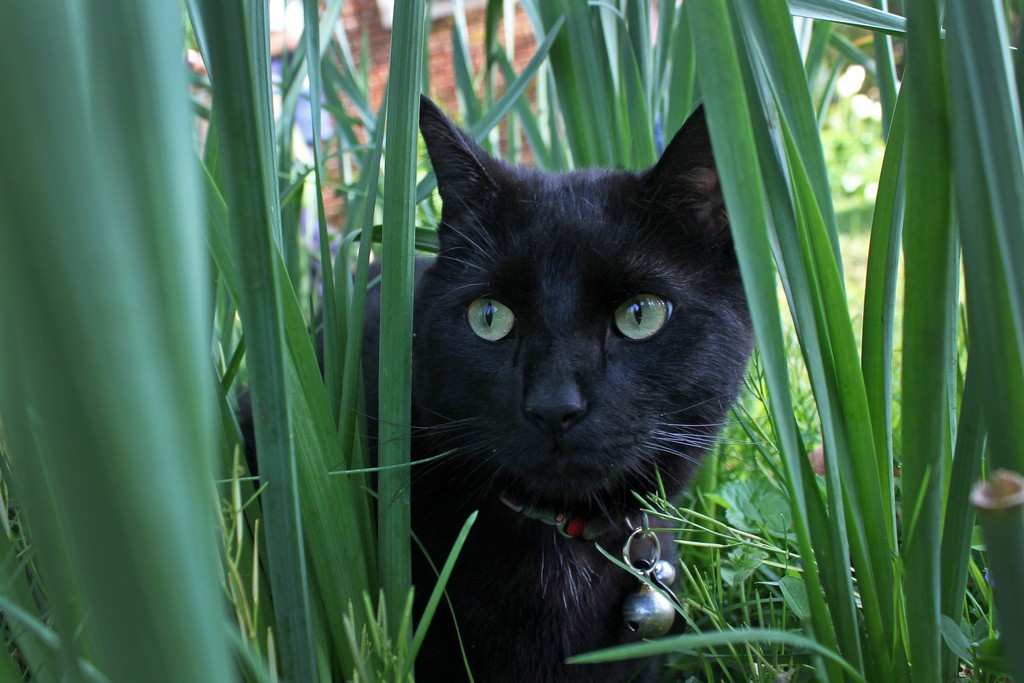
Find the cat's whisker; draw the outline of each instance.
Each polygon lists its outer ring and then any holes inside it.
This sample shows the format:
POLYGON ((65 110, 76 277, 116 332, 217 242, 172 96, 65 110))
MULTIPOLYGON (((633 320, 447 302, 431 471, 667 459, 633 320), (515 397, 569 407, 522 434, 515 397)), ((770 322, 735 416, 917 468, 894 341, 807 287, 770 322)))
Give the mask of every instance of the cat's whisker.
MULTIPOLYGON (((651 434, 659 438, 668 440, 681 439, 694 441, 703 440, 707 447, 718 445, 749 446, 758 444, 751 440, 732 438, 704 429, 705 426, 715 427, 715 425, 679 425, 668 423, 659 423, 661 428, 651 430, 651 434)), ((720 426, 727 426, 732 423, 726 422, 720 426)))
MULTIPOLYGON (((469 231, 460 228, 447 221, 443 221, 439 226, 439 230, 447 230, 457 235, 459 239, 465 242, 472 247, 474 255, 479 256, 483 256, 489 261, 493 263, 497 262, 497 256, 499 248, 489 231, 480 229, 474 230, 472 236, 469 231), (476 236, 483 240, 483 244, 473 237, 476 236)), ((478 221, 471 221, 475 225, 478 221)))
POLYGON ((438 254, 437 259, 444 262, 462 266, 467 269, 476 270, 482 272, 487 272, 487 268, 483 265, 469 259, 461 258, 449 253, 438 254))
MULTIPOLYGON (((694 412, 701 408, 713 403, 726 404, 731 403, 729 395, 714 394, 706 397, 699 401, 674 410, 660 413, 662 417, 677 415, 683 413, 694 412)), ((716 423, 716 426, 722 426, 729 423, 727 421, 716 423)), ((716 405, 715 413, 719 412, 716 405)), ((710 423, 703 422, 705 425, 710 423)))
POLYGON ((709 449, 715 445, 717 441, 713 439, 690 438, 680 437, 675 438, 663 437, 658 437, 656 440, 657 443, 668 444, 683 448, 696 449, 702 452, 709 449))
POLYGON ((702 461, 702 457, 692 455, 686 452, 670 446, 661 444, 651 444, 649 447, 656 452, 668 454, 688 461, 694 464, 698 464, 702 461))
POLYGON ((435 307, 439 307, 444 308, 463 305, 467 297, 461 293, 465 290, 470 290, 471 292, 480 293, 488 288, 484 283, 472 282, 448 290, 443 296, 439 297, 435 307))
POLYGON ((704 447, 709 447, 718 442, 717 435, 697 431, 681 430, 671 430, 655 429, 650 432, 651 436, 660 440, 682 443, 704 447))

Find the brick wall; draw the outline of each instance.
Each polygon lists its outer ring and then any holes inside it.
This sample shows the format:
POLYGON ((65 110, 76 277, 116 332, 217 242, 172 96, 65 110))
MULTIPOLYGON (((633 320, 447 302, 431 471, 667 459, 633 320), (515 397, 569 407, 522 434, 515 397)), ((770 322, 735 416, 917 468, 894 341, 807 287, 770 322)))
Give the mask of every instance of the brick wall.
MULTIPOLYGON (((372 107, 378 109, 387 79, 391 33, 381 22, 376 0, 350 0, 343 6, 341 18, 355 58, 359 59, 363 37, 368 41, 369 69, 372 107)), ((455 116, 458 110, 456 95, 455 77, 452 59, 452 37, 453 18, 446 17, 432 20, 428 40, 428 53, 430 80, 430 95, 447 112, 455 116)), ((470 53, 474 73, 484 65, 484 9, 466 11, 470 53)), ((516 6, 515 63, 518 72, 536 50, 531 27, 521 8, 516 6)), ((504 41, 503 30, 498 40, 504 41)), ((501 78, 497 77, 496 81, 501 84, 501 78)))

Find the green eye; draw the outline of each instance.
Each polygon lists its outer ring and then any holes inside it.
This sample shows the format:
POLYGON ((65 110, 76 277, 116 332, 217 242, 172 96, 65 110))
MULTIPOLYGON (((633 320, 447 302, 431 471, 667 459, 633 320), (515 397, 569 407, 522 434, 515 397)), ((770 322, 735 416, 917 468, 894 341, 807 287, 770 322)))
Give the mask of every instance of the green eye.
POLYGON ((497 341, 506 337, 512 330, 515 320, 513 312, 506 306, 498 301, 484 298, 475 300, 469 305, 467 316, 471 328, 476 335, 488 341, 497 341))
POLYGON ((614 316, 614 323, 618 330, 629 339, 638 340, 650 337, 663 327, 671 315, 671 304, 660 297, 650 294, 642 294, 629 299, 616 310, 614 316))

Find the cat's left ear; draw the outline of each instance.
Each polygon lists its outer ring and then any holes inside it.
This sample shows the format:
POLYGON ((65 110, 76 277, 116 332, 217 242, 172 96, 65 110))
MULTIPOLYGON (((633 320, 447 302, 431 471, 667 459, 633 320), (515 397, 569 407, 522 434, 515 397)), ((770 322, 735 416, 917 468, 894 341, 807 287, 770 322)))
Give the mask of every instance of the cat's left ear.
POLYGON ((713 241, 730 238, 728 217, 716 168, 704 112, 702 105, 694 111, 674 137, 655 166, 648 171, 642 180, 645 191, 657 207, 687 213, 687 223, 699 232, 704 239, 713 241))
POLYGON ((436 178, 445 213, 451 217, 493 197, 497 192, 495 163, 479 145, 467 134, 454 125, 430 99, 421 94, 419 125, 436 178))

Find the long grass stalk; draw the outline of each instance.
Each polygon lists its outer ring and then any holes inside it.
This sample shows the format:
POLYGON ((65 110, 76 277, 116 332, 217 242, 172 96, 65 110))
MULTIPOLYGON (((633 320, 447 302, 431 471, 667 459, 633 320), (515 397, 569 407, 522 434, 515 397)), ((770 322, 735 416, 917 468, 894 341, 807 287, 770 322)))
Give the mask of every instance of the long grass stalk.
MULTIPOLYGON (((305 322, 294 293, 287 279, 278 279, 277 284, 285 318, 284 333, 288 352, 286 356, 286 379, 294 413, 294 434, 297 446, 297 470, 302 510, 309 534, 308 552, 318 576, 319 590, 328 604, 345 605, 361 598, 361 593, 375 590, 375 557, 366 489, 360 477, 330 477, 327 473, 337 469, 342 450, 328 405, 325 391, 305 322), (345 564, 336 561, 342 556, 350 558, 345 564), (361 548, 360 553, 352 554, 351 548, 361 548)), ((211 178, 208 186, 207 237, 210 252, 228 290, 236 298, 241 285, 231 247, 227 208, 211 178)), ((325 612, 335 649, 347 670, 350 663, 341 609, 325 612)), ((364 613, 360 610, 355 612, 356 627, 360 625, 364 613)), ((277 254, 277 267, 283 272, 283 256, 277 254)), ((271 544, 267 552, 275 552, 271 544)))
MULTIPOLYGON (((308 69, 310 119, 312 134, 313 174, 315 189, 315 204, 321 274, 320 280, 322 301, 322 345, 325 350, 322 359, 327 398, 336 422, 339 415, 343 378, 341 373, 343 360, 333 351, 341 346, 341 335, 333 273, 333 260, 324 202, 324 183, 323 146, 321 118, 321 102, 324 85, 320 63, 322 56, 319 2, 315 0, 304 0, 304 45, 306 49, 308 69)), ((327 27, 337 20, 341 3, 336 0, 328 10, 325 19, 327 27)))
POLYGON ((410 462, 412 303, 415 229, 414 218, 417 125, 419 108, 419 77, 423 61, 424 5, 418 2, 395 4, 386 124, 388 137, 384 189, 384 235, 382 249, 381 319, 379 378, 380 393, 379 444, 379 465, 383 468, 378 479, 378 522, 380 587, 389 598, 389 622, 395 625, 401 623, 402 597, 408 593, 411 585, 410 508, 410 472, 403 466, 410 462))
POLYGON ((607 70, 607 59, 603 58, 591 24, 591 9, 584 3, 571 0, 558 0, 546 2, 530 0, 529 4, 542 19, 545 30, 550 30, 558 20, 565 18, 566 29, 555 42, 550 53, 551 77, 558 88, 558 110, 565 124, 566 137, 573 160, 577 165, 610 165, 615 158, 614 135, 608 134, 619 130, 611 116, 611 107, 608 93, 611 89, 610 74, 607 70))
POLYGON ((867 28, 889 35, 903 35, 907 29, 907 21, 902 17, 850 0, 789 0, 790 11, 797 16, 867 28))
POLYGON ((940 44, 938 7, 930 0, 916 0, 907 4, 909 29, 907 38, 908 60, 904 88, 908 101, 907 119, 913 123, 906 132, 907 177, 906 214, 903 236, 905 275, 902 390, 904 527, 905 531, 903 589, 906 602, 909 648, 917 680, 940 680, 940 544, 945 463, 950 449, 948 397, 952 375, 951 359, 955 303, 955 242, 950 213, 950 170, 948 109, 944 47, 940 44))
MULTIPOLYGON (((39 671, 55 671, 60 669, 59 656, 62 650, 59 639, 56 634, 46 628, 34 614, 36 605, 30 573, 31 563, 7 535, 3 533, 0 537, 0 575, 6 579, 0 598, 3 602, 0 607, 13 623, 12 631, 4 640, 6 646, 21 653, 21 666, 29 675, 37 676, 39 671)), ((4 471, 4 482, 16 492, 18 488, 13 481, 9 471, 4 471)), ((0 657, 0 666, 7 664, 15 668, 13 657, 0 657)), ((0 671, 0 680, 21 680, 20 674, 17 678, 6 677, 0 671)))
MULTIPOLYGON (((351 276, 346 269, 335 269, 335 276, 339 290, 346 292, 347 315, 343 375, 347 380, 342 389, 339 429, 345 451, 344 466, 355 471, 369 467, 368 445, 365 420, 359 418, 366 413, 361 381, 364 322, 374 219, 378 192, 380 168, 384 141, 385 125, 378 125, 372 141, 373 147, 364 162, 356 200, 351 202, 350 226, 358 226, 359 241, 357 261, 351 284, 346 283, 351 276)), ((349 474, 358 488, 369 487, 368 480, 349 474)), ((370 543, 364 550, 373 557, 375 546, 370 543)), ((381 113, 386 112, 387 98, 386 92, 381 107, 381 113)))
MULTIPOLYGON (((750 132, 752 125, 729 14, 723 2, 706 2, 689 9, 691 35, 698 53, 707 58, 698 62, 698 75, 702 83, 717 84, 705 92, 709 126, 726 201, 729 206, 734 239, 762 357, 788 478, 789 493, 798 510, 806 509, 804 483, 800 473, 806 464, 792 414, 785 350, 781 337, 781 320, 774 292, 775 272, 770 256, 765 191, 756 171, 759 165, 756 147, 750 132)), ((822 595, 806 517, 799 514, 794 516, 798 545, 804 558, 811 618, 809 628, 819 643, 832 650, 836 648, 835 634, 822 595)), ((839 666, 826 659, 822 675, 828 680, 842 680, 839 666)))
POLYGON ((960 2, 950 3, 949 53, 952 112, 954 117, 953 156, 967 286, 968 320, 976 343, 982 372, 990 389, 984 394, 986 421, 990 428, 993 465, 1024 471, 1024 422, 1016 417, 1024 413, 1024 278, 1021 274, 1021 259, 1024 249, 1021 227, 1024 223, 1024 141, 1013 66, 1006 48, 1009 38, 1000 4, 987 1, 967 6, 960 2))
MULTIPOLYGON (((882 116, 883 134, 887 139, 894 125, 892 121, 896 106, 898 87, 892 41, 891 37, 883 33, 875 33, 872 42, 875 66, 875 76, 879 89, 879 96, 883 112, 882 116)), ((872 0, 872 4, 878 9, 885 12, 889 11, 888 0, 872 0)))
MULTIPOLYGON (((980 376, 977 367, 977 353, 971 353, 963 388, 956 442, 944 512, 941 557, 941 593, 940 604, 941 614, 958 623, 963 612, 967 585, 976 512, 969 503, 971 488, 980 476, 987 435, 982 415, 983 411, 980 376)), ((943 678, 948 680, 957 675, 959 659, 944 642, 943 678)))
POLYGON ((851 681, 862 682, 867 681, 857 670, 831 650, 822 646, 820 642, 802 635, 786 631, 775 631, 768 629, 739 629, 731 631, 674 636, 638 644, 625 645, 573 657, 570 661, 574 663, 595 663, 635 657, 651 656, 687 650, 694 650, 721 645, 761 642, 770 643, 784 643, 804 648, 820 656, 846 673, 851 681))
MULTIPOLYGON (((214 408, 208 366, 207 266, 201 238, 200 187, 188 143, 191 132, 182 67, 179 7, 173 4, 122 2, 75 6, 49 1, 5 4, 0 9, 0 87, 12 96, 0 110, 0 126, 8 133, 0 197, 0 406, 14 486, 32 547, 30 563, 47 588, 32 598, 45 600, 46 620, 25 620, 55 651, 54 669, 21 659, 37 680, 230 680, 233 668, 219 586, 212 482, 215 458, 214 408), (111 49, 111 35, 119 36, 118 49, 111 49)), ((11 602, 3 609, 7 626, 18 622, 11 602)))
MULTIPOLYGON (((793 202, 797 191, 789 186, 789 166, 798 155, 793 153, 781 158, 779 148, 785 142, 773 139, 766 125, 758 125, 754 132, 774 233, 773 255, 777 263, 820 412, 830 417, 823 434, 824 450, 835 453, 845 441, 841 431, 830 427, 837 408, 833 370, 827 363, 832 354, 823 314, 824 302, 810 249, 807 223, 813 210, 804 206, 804 201, 793 202)), ((805 493, 802 499, 791 496, 794 518, 806 520, 812 541, 831 618, 840 651, 860 662, 861 657, 853 583, 848 569, 851 565, 848 522, 843 510, 846 493, 840 479, 837 461, 826 469, 827 501, 822 499, 812 478, 807 474, 803 443, 797 440, 798 454, 785 478, 800 477, 805 493)), ((749 61, 744 61, 748 98, 775 113, 774 96, 758 87, 760 81, 749 61)), ((772 409, 774 430, 779 435, 781 420, 797 421, 795 411, 784 404, 772 409)), ((778 358, 784 358, 790 351, 783 345, 778 358)))
MULTIPOLYGON (((1024 428, 1019 417, 1024 409, 1024 314, 1020 269, 1021 226, 1024 221, 1024 160, 1017 80, 1008 50, 1009 39, 1002 6, 992 2, 969 4, 954 2, 949 4, 948 48, 953 125, 952 146, 966 285, 967 312, 971 351, 968 381, 977 381, 975 371, 986 389, 981 395, 969 395, 966 387, 961 418, 980 422, 957 439, 977 459, 987 430, 987 453, 993 467, 1019 473, 1024 467, 1024 428)), ((1024 588, 1024 571, 1021 562, 1020 476, 997 470, 988 484, 979 486, 972 497, 983 525, 994 587, 1003 643, 1019 643, 1024 636, 1024 628, 1014 601, 1024 588)), ((1018 678, 1024 675, 1024 659, 1016 646, 1005 647, 1012 670, 1018 678)), ((957 573, 946 590, 945 611, 957 607, 955 593, 963 577, 957 573)), ((961 482, 953 489, 962 500, 965 484, 961 482)), ((975 464, 969 473, 976 477, 979 469, 975 464)))
POLYGON ((865 286, 861 360, 875 444, 879 481, 883 483, 884 511, 889 517, 888 527, 896 530, 896 507, 893 474, 895 463, 893 448, 893 381, 892 370, 894 353, 897 287, 904 212, 904 146, 906 101, 905 97, 896 103, 886 146, 872 221, 865 286))
MULTIPOLYGON (((832 216, 817 204, 821 196, 830 204, 827 189, 815 191, 809 177, 825 177, 821 152, 798 57, 793 42, 779 39, 785 37, 786 8, 772 3, 753 3, 742 16, 747 38, 766 67, 763 79, 773 85, 782 115, 783 129, 788 135, 790 119, 804 122, 804 144, 787 140, 790 191, 785 192, 774 205, 788 203, 790 193, 797 205, 797 233, 786 234, 783 223, 777 223, 777 234, 785 267, 784 280, 821 417, 825 451, 833 456, 826 459, 830 517, 834 526, 829 545, 835 554, 832 566, 845 573, 850 561, 837 550, 847 545, 858 574, 858 584, 867 639, 873 655, 867 667, 876 667, 874 675, 902 677, 903 670, 893 667, 889 646, 896 634, 892 596, 893 576, 891 556, 895 549, 895 533, 891 513, 886 515, 881 474, 877 467, 868 414, 868 404, 842 283, 837 236, 832 216)), ((845 596, 839 597, 836 585, 830 593, 832 605, 850 616, 837 622, 846 655, 856 660, 861 647, 859 629, 850 612, 855 598, 847 579, 845 596)), ((783 206, 775 210, 776 216, 786 212, 783 206)))
POLYGON ((253 5, 247 13, 244 3, 212 0, 198 5, 210 32, 206 60, 216 95, 213 109, 223 148, 225 186, 234 255, 240 279, 238 308, 245 326, 253 416, 261 480, 266 485, 263 495, 264 526, 267 536, 269 568, 283 671, 299 680, 317 681, 313 609, 301 511, 292 416, 286 386, 285 324, 278 280, 287 276, 278 266, 276 236, 280 235, 280 205, 274 179, 274 154, 271 135, 273 115, 269 82, 266 5, 253 5))
POLYGON ((676 14, 676 20, 672 32, 671 48, 666 44, 665 51, 671 50, 671 68, 664 98, 668 100, 660 109, 663 113, 665 130, 678 130, 693 107, 696 87, 696 53, 693 42, 689 37, 688 6, 684 3, 676 14))
MULTIPOLYGON (((893 541, 886 534, 886 520, 873 450, 864 447, 864 439, 871 439, 867 410, 866 397, 860 378, 848 315, 837 316, 844 298, 837 272, 829 272, 833 261, 813 205, 804 175, 797 164, 794 174, 797 197, 810 215, 808 238, 826 302, 823 307, 829 332, 830 352, 836 364, 833 395, 838 395, 838 385, 846 389, 845 396, 853 398, 847 404, 827 417, 824 429, 839 432, 831 441, 836 445, 845 437, 849 441, 832 452, 835 456, 826 461, 826 469, 831 470, 834 459, 836 478, 829 470, 829 484, 831 514, 847 516, 848 542, 854 567, 858 569, 857 582, 866 634, 866 645, 870 645, 871 657, 861 665, 865 670, 874 669, 873 677, 892 676, 893 681, 903 679, 907 672, 894 666, 894 654, 889 648, 896 635, 893 601, 894 575, 891 564, 893 541), (841 499, 834 494, 843 485, 841 499), (844 509, 837 509, 837 497, 844 509), (858 437, 862 440, 859 449, 856 443, 858 437)), ((838 402, 828 401, 819 401, 819 405, 831 406, 838 402)))

